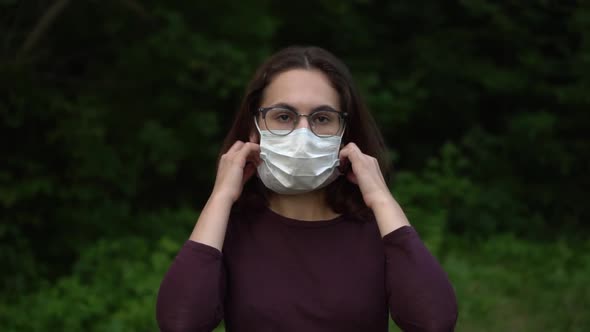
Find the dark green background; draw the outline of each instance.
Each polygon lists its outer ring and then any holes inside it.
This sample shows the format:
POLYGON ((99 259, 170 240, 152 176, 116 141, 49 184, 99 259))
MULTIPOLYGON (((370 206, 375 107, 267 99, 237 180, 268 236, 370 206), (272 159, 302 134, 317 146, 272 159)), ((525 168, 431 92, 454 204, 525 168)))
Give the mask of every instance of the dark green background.
POLYGON ((0 127, 2 151, 0 174, 0 250, 2 282, 0 289, 0 331, 155 331, 154 306, 159 283, 178 249, 187 238, 212 187, 217 154, 245 86, 258 64, 275 51, 291 44, 319 45, 341 57, 349 66, 387 141, 396 172, 390 187, 431 250, 443 264, 457 291, 460 308, 458 331, 584 331, 590 329, 590 289, 587 284, 590 273, 588 188, 590 184, 590 5, 574 1, 316 1, 32 1, 0 0, 0 127))

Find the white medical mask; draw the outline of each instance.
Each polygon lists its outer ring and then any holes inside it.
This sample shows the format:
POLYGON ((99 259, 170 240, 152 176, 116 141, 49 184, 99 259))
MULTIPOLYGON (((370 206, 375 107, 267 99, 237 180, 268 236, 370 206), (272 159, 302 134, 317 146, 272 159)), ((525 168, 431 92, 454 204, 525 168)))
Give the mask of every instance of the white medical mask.
POLYGON ((326 186, 332 182, 341 174, 337 167, 339 163, 339 153, 342 136, 336 136, 320 138, 306 128, 297 129, 285 136, 275 135, 266 130, 262 130, 255 124, 260 134, 260 156, 263 161, 257 168, 258 176, 267 188, 279 194, 298 194, 312 191, 326 186))

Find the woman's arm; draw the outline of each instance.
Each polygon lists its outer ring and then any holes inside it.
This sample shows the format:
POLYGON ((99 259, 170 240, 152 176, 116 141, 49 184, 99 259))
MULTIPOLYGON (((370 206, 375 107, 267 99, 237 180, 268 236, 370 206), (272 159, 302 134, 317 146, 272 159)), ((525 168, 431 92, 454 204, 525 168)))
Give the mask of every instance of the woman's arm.
POLYGON ((221 251, 223 246, 223 242, 225 237, 229 216, 233 202, 229 199, 222 196, 213 196, 216 194, 212 194, 202 211, 189 239, 192 241, 205 244, 221 251))
POLYGON ((186 242, 177 255, 161 283, 157 301, 156 316, 161 332, 176 332, 185 331, 189 332, 212 331, 220 322, 223 318, 223 301, 225 294, 225 272, 222 260, 222 254, 220 249, 223 244, 223 238, 226 231, 231 203, 221 198, 216 198, 212 195, 202 211, 190 239, 186 242))
POLYGON ((358 185, 365 203, 374 213, 383 240, 386 260, 386 283, 388 299, 392 317, 404 331, 453 331, 457 317, 457 305, 454 291, 446 275, 438 263, 425 246, 414 229, 410 225, 402 209, 391 194, 383 177, 377 160, 373 157, 365 154, 353 143, 349 143, 340 152, 340 158, 342 162, 350 161, 352 172, 346 174, 348 180, 358 185))
POLYGON ((348 143, 340 152, 341 165, 348 162, 351 164, 351 171, 345 175, 349 181, 358 185, 365 203, 373 212, 376 218, 380 232, 382 237, 399 228, 405 226, 410 225, 405 215, 397 203, 393 198, 385 181, 381 172, 379 164, 376 158, 365 154, 353 143, 348 143))
POLYGON ((211 331, 219 324, 223 317, 223 300, 225 293, 225 284, 226 280, 224 267, 222 261, 222 255, 220 251, 210 246, 189 240, 183 246, 170 267, 162 282, 159 290, 156 308, 156 316, 161 332, 190 332, 211 331))
POLYGON ((165 332, 190 331, 189 332, 210 331, 216 327, 223 317, 223 304, 225 293, 225 272, 222 260, 222 249, 232 205, 240 196, 244 183, 254 174, 256 166, 259 162, 259 148, 257 144, 238 141, 220 158, 214 189, 208 201, 202 211, 191 235, 178 254, 160 285, 157 303, 157 320, 161 330, 165 332))
POLYGON ((386 262, 386 284, 388 301, 392 318, 403 331, 418 331, 422 332, 439 331, 453 331, 458 316, 457 305, 454 291, 444 271, 422 242, 414 228, 410 226, 402 208, 388 191, 382 199, 374 201, 372 207, 375 217, 383 238, 386 262))
POLYGON ((454 291, 444 271, 422 242, 414 228, 407 226, 398 229, 383 237, 386 262, 386 285, 389 305, 392 318, 403 331, 453 331, 458 315, 457 303, 454 291))
POLYGON ((215 185, 212 193, 207 203, 203 209, 191 235, 190 240, 206 244, 215 248, 221 251, 223 244, 231 207, 241 194, 244 183, 251 178, 260 162, 259 156, 260 150, 259 145, 255 143, 237 141, 226 153, 222 155, 219 162, 215 185))

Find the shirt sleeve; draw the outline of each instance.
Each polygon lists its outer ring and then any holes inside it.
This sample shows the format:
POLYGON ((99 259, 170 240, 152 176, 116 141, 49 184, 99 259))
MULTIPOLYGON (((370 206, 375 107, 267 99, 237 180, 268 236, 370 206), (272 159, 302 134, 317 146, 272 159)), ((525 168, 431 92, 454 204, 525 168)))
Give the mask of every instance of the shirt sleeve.
POLYGON ((204 244, 188 240, 183 246, 177 255, 165 276, 160 286, 156 308, 156 316, 161 332, 187 332, 212 331, 220 322, 223 318, 223 303, 226 279, 224 266, 222 262, 222 253, 217 249, 204 244))
POLYGON ((386 283, 389 306, 392 318, 403 331, 453 331, 457 320, 458 312, 456 299, 454 291, 445 273, 437 261, 422 242, 414 228, 409 226, 404 226, 386 235, 383 239, 385 249, 386 267, 386 283))

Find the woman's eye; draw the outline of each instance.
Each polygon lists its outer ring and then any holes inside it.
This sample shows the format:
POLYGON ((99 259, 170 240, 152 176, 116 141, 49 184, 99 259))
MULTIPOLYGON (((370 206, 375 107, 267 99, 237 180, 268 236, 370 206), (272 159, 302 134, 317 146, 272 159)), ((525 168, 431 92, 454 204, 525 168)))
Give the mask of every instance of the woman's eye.
POLYGON ((281 114, 276 115, 275 119, 282 122, 286 122, 291 121, 292 117, 292 115, 285 113, 281 114))
POLYGON ((332 115, 328 114, 324 114, 320 113, 321 114, 317 114, 313 117, 313 121, 315 124, 319 124, 324 125, 328 124, 334 120, 332 115))

